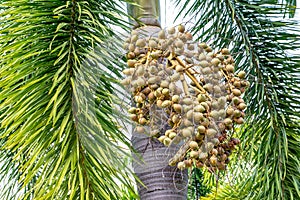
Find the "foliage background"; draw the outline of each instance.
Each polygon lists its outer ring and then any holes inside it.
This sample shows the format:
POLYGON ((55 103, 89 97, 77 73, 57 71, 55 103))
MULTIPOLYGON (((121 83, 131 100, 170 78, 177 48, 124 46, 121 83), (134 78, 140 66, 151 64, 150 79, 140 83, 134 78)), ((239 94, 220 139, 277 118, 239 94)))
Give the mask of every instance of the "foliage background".
MULTIPOLYGON (((127 18, 122 1, 82 0, 0 0, 0 156, 1 164, 0 177, 8 182, 1 188, 0 199, 62 199, 75 197, 79 199, 117 199, 121 196, 135 198, 131 183, 130 170, 123 161, 127 154, 116 141, 129 145, 127 138, 118 129, 119 125, 114 118, 120 114, 114 112, 116 85, 115 77, 119 77, 123 64, 119 56, 118 34, 113 27, 117 26, 128 30, 127 18), (124 187, 118 187, 121 182, 124 187)), ((300 199, 300 193, 300 146, 299 114, 300 74, 299 21, 291 19, 295 13, 296 0, 283 1, 271 0, 257 1, 209 0, 181 1, 172 1, 179 9, 178 14, 188 21, 191 28, 199 40, 208 42, 214 48, 229 47, 236 58, 237 70, 246 70, 251 86, 246 95, 248 104, 246 124, 236 134, 243 139, 238 153, 233 158, 226 175, 220 175, 217 194, 212 194, 205 199, 300 199)), ((204 172, 206 184, 215 186, 215 178, 204 172)))
MULTIPOLYGON (((251 85, 245 96, 248 106, 246 123, 236 134, 242 141, 238 154, 233 156, 230 167, 219 186, 218 192, 207 198, 224 199, 296 199, 300 198, 300 167, 299 163, 300 147, 299 115, 300 69, 300 26, 298 21, 288 17, 293 17, 295 13, 296 1, 233 1, 227 0, 220 2, 211 0, 207 1, 186 1, 175 1, 184 5, 181 10, 183 16, 191 15, 194 23, 192 29, 201 41, 206 41, 215 48, 231 47, 231 51, 236 57, 237 71, 242 70, 246 71, 251 85)), ((212 178, 208 177, 209 183, 213 185, 212 178)))
POLYGON ((122 1, 74 0, 70 1, 64 0, 0 0, 0 141, 1 145, 0 154, 1 165, 0 172, 1 179, 7 181, 1 188, 0 199, 118 199, 126 190, 134 194, 131 182, 132 178, 130 170, 124 160, 128 153, 122 149, 117 141, 129 146, 128 140, 124 134, 120 132, 119 125, 116 120, 121 114, 115 112, 116 77, 120 77, 123 64, 119 57, 121 51, 117 32, 111 27, 116 26, 128 30, 128 23, 124 19, 127 13, 121 5, 122 1), (118 186, 124 184, 123 188, 118 186))

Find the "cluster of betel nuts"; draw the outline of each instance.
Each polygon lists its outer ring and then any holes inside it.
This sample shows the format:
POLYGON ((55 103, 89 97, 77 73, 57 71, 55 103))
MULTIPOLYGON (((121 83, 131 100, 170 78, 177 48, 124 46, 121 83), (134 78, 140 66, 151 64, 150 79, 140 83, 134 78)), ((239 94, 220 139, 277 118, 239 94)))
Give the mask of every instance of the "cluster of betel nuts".
POLYGON ((128 111, 131 119, 136 123, 136 132, 145 133, 156 138, 166 146, 175 145, 180 145, 178 152, 170 159, 169 165, 176 165, 181 170, 192 167, 206 167, 212 172, 225 169, 232 151, 240 141, 232 136, 235 126, 243 123, 246 105, 242 97, 245 90, 249 85, 249 81, 245 80, 246 73, 242 70, 235 74, 235 62, 228 49, 224 48, 216 52, 205 43, 194 42, 191 33, 186 32, 183 24, 157 33, 155 37, 144 36, 142 32, 134 30, 129 38, 125 41, 124 48, 127 52, 127 67, 123 72, 126 77, 121 82, 128 90, 132 96, 132 104, 128 111))

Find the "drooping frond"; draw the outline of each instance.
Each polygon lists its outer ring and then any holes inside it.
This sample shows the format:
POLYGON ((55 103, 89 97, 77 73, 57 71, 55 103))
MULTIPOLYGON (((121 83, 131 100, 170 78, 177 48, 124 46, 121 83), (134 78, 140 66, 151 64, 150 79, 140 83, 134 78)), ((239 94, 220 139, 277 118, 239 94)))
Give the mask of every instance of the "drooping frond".
POLYGON ((233 54, 235 54, 236 70, 243 70, 247 72, 252 87, 246 92, 248 121, 237 134, 242 138, 241 153, 235 159, 238 163, 229 169, 228 174, 234 177, 234 181, 224 183, 217 194, 216 199, 222 199, 226 196, 231 198, 248 199, 298 199, 300 195, 300 165, 299 161, 300 149, 300 127, 299 123, 300 115, 299 97, 300 89, 300 78, 299 73, 300 67, 299 42, 300 37, 299 33, 300 29, 299 22, 284 18, 287 13, 293 15, 296 1, 281 2, 279 5, 277 1, 236 1, 226 0, 221 2, 212 0, 200 1, 195 0, 193 4, 189 1, 183 2, 182 13, 191 14, 196 22, 193 30, 200 40, 207 42, 216 48, 230 47, 233 54))
POLYGON ((120 76, 119 72, 121 68, 117 64, 119 55, 116 33, 112 28, 113 25, 126 29, 126 24, 121 17, 125 15, 122 8, 116 1, 81 0, 64 1, 52 0, 20 0, 8 1, 2 0, 0 6, 0 118, 1 167, 0 174, 8 184, 0 189, 1 199, 117 199, 125 189, 118 186, 122 184, 130 190, 130 171, 123 160, 126 155, 118 143, 128 144, 126 137, 119 130, 115 119, 118 115, 114 108, 116 83, 114 78, 120 76))

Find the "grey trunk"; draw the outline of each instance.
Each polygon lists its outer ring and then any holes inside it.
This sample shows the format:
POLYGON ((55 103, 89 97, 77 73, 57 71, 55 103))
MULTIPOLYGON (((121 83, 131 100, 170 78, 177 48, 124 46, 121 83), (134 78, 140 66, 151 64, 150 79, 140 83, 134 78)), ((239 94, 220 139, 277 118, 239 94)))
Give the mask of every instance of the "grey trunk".
MULTIPOLYGON (((178 149, 178 146, 166 147, 155 138, 148 137, 139 133, 132 132, 132 144, 138 155, 134 154, 133 168, 135 173, 143 184, 143 185, 137 181, 139 195, 141 200, 183 200, 187 199, 187 192, 188 176, 186 170, 182 171, 174 167, 169 166, 168 163, 169 159, 173 156, 178 149)), ((148 26, 139 27, 145 31, 150 35, 157 33, 160 28, 159 17, 160 17, 159 2, 158 0, 135 0, 142 7, 138 8, 129 6, 128 12, 148 26)), ((138 25, 136 22, 135 29, 138 25)), ((164 133, 163 129, 161 134, 164 133)))

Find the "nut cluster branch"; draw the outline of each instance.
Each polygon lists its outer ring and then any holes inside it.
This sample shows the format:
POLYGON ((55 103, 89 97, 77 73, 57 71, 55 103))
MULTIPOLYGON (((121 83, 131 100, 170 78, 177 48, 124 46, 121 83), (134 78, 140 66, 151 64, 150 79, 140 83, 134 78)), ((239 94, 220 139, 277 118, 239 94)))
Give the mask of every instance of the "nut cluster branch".
POLYGON ((212 48, 205 43, 194 42, 190 33, 185 31, 185 27, 181 25, 176 28, 172 27, 167 30, 161 30, 156 38, 147 38, 141 35, 137 31, 133 31, 131 35, 125 42, 124 47, 127 51, 127 62, 128 68, 123 71, 125 77, 121 82, 131 94, 134 103, 128 110, 130 119, 136 124, 135 128, 137 132, 156 138, 166 146, 179 145, 179 149, 169 161, 169 165, 176 165, 181 170, 192 167, 206 167, 212 172, 226 169, 231 153, 239 143, 238 139, 232 138, 231 134, 236 126, 244 123, 246 105, 242 97, 245 90, 249 85, 244 71, 235 72, 235 62, 228 49, 224 48, 214 53, 212 48), (161 132, 162 128, 167 124, 169 128, 161 132))

